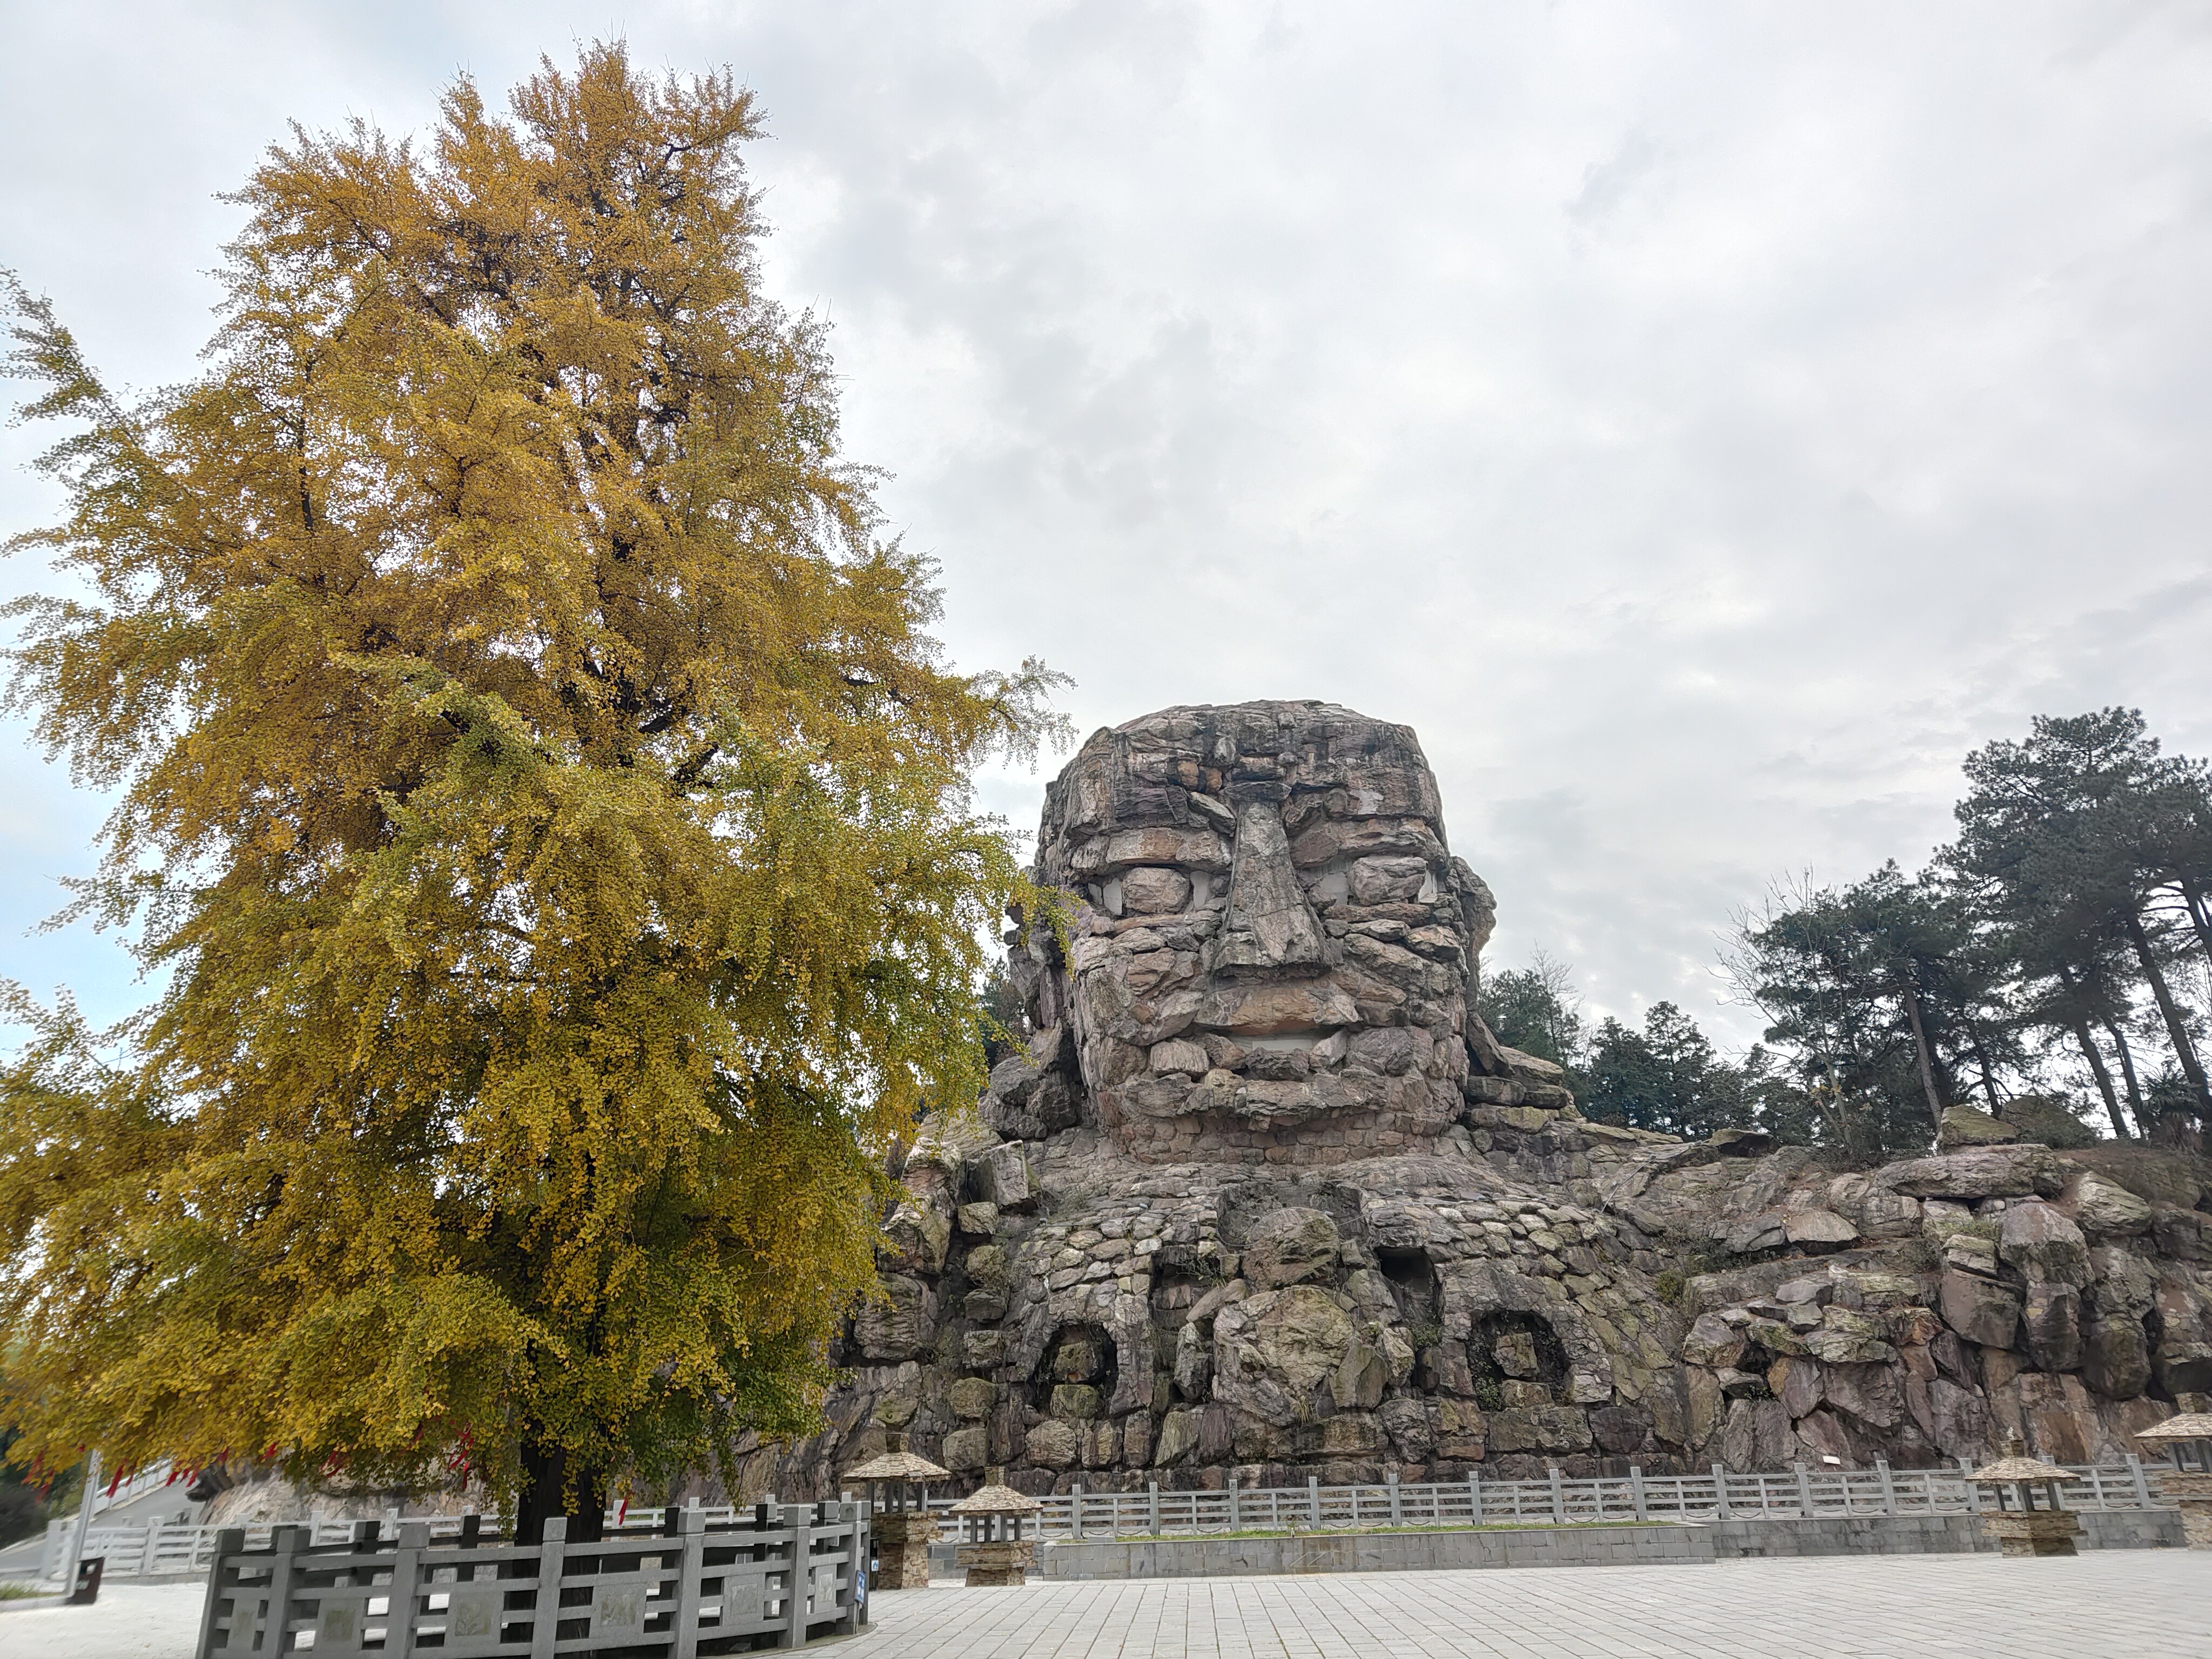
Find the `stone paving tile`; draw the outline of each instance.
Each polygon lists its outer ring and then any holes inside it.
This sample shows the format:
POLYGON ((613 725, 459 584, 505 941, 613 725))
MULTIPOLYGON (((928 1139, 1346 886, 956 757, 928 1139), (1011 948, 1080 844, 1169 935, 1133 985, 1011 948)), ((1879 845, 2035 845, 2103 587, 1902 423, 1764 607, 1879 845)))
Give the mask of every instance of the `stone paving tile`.
POLYGON ((851 1645, 854 1659, 871 1648, 893 1659, 2212 1659, 2212 1560, 2179 1550, 2098 1552, 2069 1560, 2019 1561, 1984 1555, 1740 1561, 1703 1565, 1553 1569, 1044 1584, 991 1591, 942 1584, 927 1592, 885 1592, 876 1599, 874 1631, 851 1645))

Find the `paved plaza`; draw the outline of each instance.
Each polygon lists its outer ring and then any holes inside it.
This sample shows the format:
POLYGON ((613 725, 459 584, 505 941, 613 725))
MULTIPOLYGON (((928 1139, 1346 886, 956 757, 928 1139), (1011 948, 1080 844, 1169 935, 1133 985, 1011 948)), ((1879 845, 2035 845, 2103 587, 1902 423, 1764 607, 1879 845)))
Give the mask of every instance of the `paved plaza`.
MULTIPOLYGON (((1041 1584, 1021 1589, 882 1593, 871 1632, 823 1648, 851 1659, 2212 1659, 2212 1558, 2174 1549, 2096 1552, 2069 1560, 2011 1560, 1988 1555, 1828 1558, 1704 1565, 1041 1584)), ((198 1586, 116 1586, 93 1608, 0 1612, 0 1654, 6 1659, 189 1659, 202 1595, 198 1586)))
POLYGON ((1703 1565, 1316 1576, 1050 1584, 996 1591, 944 1587, 878 1596, 872 1642, 886 1659, 1903 1659, 1954 1655, 1978 1659, 2203 1659, 2212 1655, 2212 1558, 2175 1549, 2096 1552, 2071 1559, 2011 1560, 1992 1555, 1836 1558, 1703 1565))

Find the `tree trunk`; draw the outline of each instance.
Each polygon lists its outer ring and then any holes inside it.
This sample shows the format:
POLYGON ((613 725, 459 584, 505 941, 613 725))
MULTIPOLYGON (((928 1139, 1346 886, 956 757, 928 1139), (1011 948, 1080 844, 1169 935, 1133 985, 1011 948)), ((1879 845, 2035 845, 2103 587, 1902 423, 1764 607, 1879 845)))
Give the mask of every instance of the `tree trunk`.
POLYGON ((2212 1091, 2161 970, 2158 967, 2151 945, 2139 917, 2130 914, 2127 919, 2128 932, 2168 1030, 2170 1039, 2183 1072, 2197 1097, 2196 1110, 2200 1121, 2212 1122, 2212 1091))
POLYGON ((1851 1145, 1848 1120, 1842 1108, 1841 1089, 1838 1084, 1833 1062, 1822 1056, 1820 1062, 1824 1069, 1819 1077, 1808 1077, 1807 1091, 1815 1111, 1826 1123, 1832 1139, 1848 1152, 1851 1145), (1828 1085, 1824 1097, 1823 1079, 1828 1085))
POLYGON ((2118 1099, 2109 1071, 2100 1053, 2093 1041, 2086 1019, 2076 1014, 2071 1027, 2106 1103, 2118 1139, 2127 1140, 2131 1137, 2118 1099))
POLYGON ((1996 1117, 2002 1117, 2001 1106, 1994 1076, 1994 1066, 1988 1052, 1978 1024, 1970 1020, 1968 1029, 1977 1060, 1981 1068, 1983 1089, 1989 1103, 1990 1115, 1996 1117))
MULTIPOLYGON (((2130 1139, 2104 1058, 2089 1032, 2087 1003, 2071 971, 2062 963, 2055 968, 2055 975, 2066 997, 2066 1010, 2071 1026, 2106 1103, 2118 1138, 2124 1140, 2130 1139)), ((2123 1049, 2123 1060, 2127 1067, 2130 1099, 2139 1132, 2142 1128, 2140 1099, 2136 1093, 2132 1067, 2123 1049)))
POLYGON ((2119 1058, 2131 1112, 2141 1134, 2148 1137, 2151 1127, 2130 1048, 2121 1029, 2115 1022, 2105 1021, 2106 1030, 2113 1041, 2119 1058))
POLYGON ((2178 884, 2181 889, 2194 930, 2209 960, 2212 960, 2212 910, 2208 910, 2206 896, 2193 880, 2185 877, 2179 878, 2178 884))
POLYGON ((523 1486, 517 1512, 515 1541, 520 1546, 535 1546, 543 1543, 544 1522, 557 1516, 568 1516, 567 1540, 570 1544, 599 1542, 603 1540, 605 1503, 605 1471, 572 1468, 565 1448, 526 1445, 522 1455, 523 1486))
POLYGON ((1940 1121, 1944 1109, 1936 1090, 1928 1041, 1924 1030, 1917 987, 1909 975, 1903 981, 1904 998, 1915 1042, 1920 1074, 1929 1109, 1931 1122, 1940 1121))

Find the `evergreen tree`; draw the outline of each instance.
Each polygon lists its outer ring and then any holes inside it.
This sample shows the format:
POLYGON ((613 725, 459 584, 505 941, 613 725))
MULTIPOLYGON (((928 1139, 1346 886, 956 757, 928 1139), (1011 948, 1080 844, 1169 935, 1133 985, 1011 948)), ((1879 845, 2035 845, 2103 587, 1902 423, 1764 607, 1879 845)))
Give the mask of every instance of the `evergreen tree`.
POLYGON ((1721 1059, 1693 1020, 1672 1002, 1662 1000, 1649 1008, 1640 1033, 1609 1017, 1601 1023, 1592 1047, 1588 1092, 1583 1106, 1587 1115, 1629 1127, 1700 1139, 1719 1128, 1749 1127, 1752 1116, 1745 1101, 1742 1073, 1721 1059))
POLYGON ((2109 708, 2070 719, 2038 717, 2026 742, 1995 741, 1966 757, 1970 792, 1956 808, 1961 837, 1943 856, 1982 911, 2006 931, 2031 975, 2058 986, 2049 1013, 2079 1024, 2077 1041, 2094 1049, 2087 1026, 2100 1018, 2118 1044, 2130 984, 2146 988, 2182 1078, 2191 1113, 2212 1118, 2212 1090, 2197 1053, 2194 1014, 2174 989, 2171 968, 2180 955, 2212 962, 2212 928, 2201 927, 2207 888, 2203 768, 2183 758, 2165 757, 2136 710, 2109 708))
POLYGON ((1572 1074, 1579 1074, 1586 1041, 1579 1002, 1570 969, 1539 947, 1533 953, 1529 967, 1482 975, 1477 988, 1476 1012, 1501 1042, 1560 1066, 1572 1074))
POLYGON ((1771 1021, 1765 1037, 1791 1053, 1819 1108, 1823 1137, 1860 1154, 1924 1146, 1942 1111, 1972 1086, 2000 1109, 2000 1058, 2011 1050, 2003 1025, 1999 965, 1978 938, 1969 914, 1952 893, 1928 877, 1908 880, 1893 861, 1859 884, 1837 890, 1803 884, 1778 891, 1760 915, 1741 921, 1729 964, 1740 989, 1771 1021))

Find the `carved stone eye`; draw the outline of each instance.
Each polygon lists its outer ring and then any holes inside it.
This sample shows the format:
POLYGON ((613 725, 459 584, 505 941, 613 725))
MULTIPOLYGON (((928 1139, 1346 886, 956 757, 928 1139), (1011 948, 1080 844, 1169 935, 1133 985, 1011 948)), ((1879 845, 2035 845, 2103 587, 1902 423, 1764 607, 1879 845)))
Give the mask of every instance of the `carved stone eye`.
POLYGON ((1121 878, 1122 907, 1126 912, 1141 915, 1176 914, 1188 908, 1193 896, 1192 879, 1177 870, 1156 866, 1142 866, 1125 872, 1121 878))

